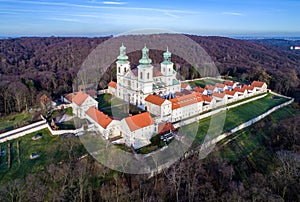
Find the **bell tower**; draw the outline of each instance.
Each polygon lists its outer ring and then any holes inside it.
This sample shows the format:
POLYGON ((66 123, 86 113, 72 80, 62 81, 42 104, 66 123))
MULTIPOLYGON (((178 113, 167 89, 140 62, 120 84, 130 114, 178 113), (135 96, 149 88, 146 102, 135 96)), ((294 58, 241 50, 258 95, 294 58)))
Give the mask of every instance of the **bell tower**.
POLYGON ((138 66, 138 81, 142 88, 141 89, 144 95, 145 94, 149 94, 153 92, 153 67, 151 64, 152 60, 149 57, 149 49, 145 46, 142 50, 142 57, 139 61, 140 64, 138 66))
POLYGON ((124 75, 130 68, 130 62, 128 60, 128 56, 126 54, 126 48, 123 44, 122 42, 122 46, 120 48, 120 54, 117 58, 117 63, 116 61, 117 69, 117 76, 124 75))
POLYGON ((176 75, 176 71, 173 68, 174 64, 171 61, 171 51, 170 53, 167 47, 167 51, 163 53, 164 60, 161 64, 161 71, 164 76, 165 76, 165 80, 164 82, 168 85, 172 85, 172 82, 174 80, 170 78, 175 76, 173 75, 176 75))
POLYGON ((120 53, 118 57, 117 58, 116 66, 117 70, 116 69, 117 75, 117 92, 116 96, 120 98, 123 98, 124 96, 124 88, 123 90, 124 82, 124 77, 127 71, 128 72, 130 69, 130 62, 128 61, 128 57, 126 54, 126 47, 125 47, 122 42, 122 46, 120 48, 120 53))

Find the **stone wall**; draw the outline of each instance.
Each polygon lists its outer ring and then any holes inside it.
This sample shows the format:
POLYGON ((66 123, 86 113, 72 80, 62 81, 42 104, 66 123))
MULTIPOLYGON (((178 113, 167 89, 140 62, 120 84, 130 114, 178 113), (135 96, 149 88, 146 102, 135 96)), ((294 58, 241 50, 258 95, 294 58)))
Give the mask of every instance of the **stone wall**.
POLYGON ((201 144, 200 152, 215 145, 218 142, 231 135, 236 132, 241 130, 252 125, 257 122, 261 120, 267 116, 281 108, 286 106, 290 104, 295 100, 293 99, 291 100, 286 102, 273 108, 262 114, 248 121, 243 123, 236 127, 230 130, 229 132, 225 133, 224 133, 213 139, 207 142, 205 142, 202 146, 201 144))
POLYGON ((206 118, 223 111, 240 106, 241 105, 260 99, 268 95, 266 94, 259 96, 243 101, 236 104, 230 105, 232 106, 226 106, 226 105, 222 108, 217 109, 203 114, 197 116, 189 119, 183 120, 179 122, 174 124, 174 126, 175 128, 182 127, 182 126, 190 124, 196 121, 198 121, 204 118, 206 118))
POLYGON ((76 134, 80 132, 84 131, 83 127, 73 130, 52 130, 52 129, 44 118, 44 117, 41 116, 43 120, 32 124, 13 130, 0 134, 0 143, 1 143, 21 137, 31 133, 33 133, 47 128, 53 136, 65 134, 76 134))

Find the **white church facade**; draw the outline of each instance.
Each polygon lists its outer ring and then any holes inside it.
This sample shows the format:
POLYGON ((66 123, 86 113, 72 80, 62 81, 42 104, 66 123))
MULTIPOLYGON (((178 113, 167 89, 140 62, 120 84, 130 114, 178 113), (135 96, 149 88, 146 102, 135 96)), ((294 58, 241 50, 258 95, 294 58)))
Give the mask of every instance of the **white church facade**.
POLYGON ((116 87, 115 96, 132 104, 136 105, 141 108, 145 109, 145 99, 148 95, 152 94, 156 94, 162 96, 166 95, 173 94, 180 91, 181 87, 180 82, 176 78, 176 72, 173 68, 174 65, 171 61, 171 54, 168 50, 163 54, 164 60, 160 65, 160 67, 154 67, 151 63, 153 62, 149 57, 149 49, 145 46, 142 50, 142 57, 139 61, 139 65, 135 69, 131 69, 130 63, 126 54, 126 48, 123 44, 120 48, 120 55, 118 56, 116 64, 117 68, 117 82, 116 87))

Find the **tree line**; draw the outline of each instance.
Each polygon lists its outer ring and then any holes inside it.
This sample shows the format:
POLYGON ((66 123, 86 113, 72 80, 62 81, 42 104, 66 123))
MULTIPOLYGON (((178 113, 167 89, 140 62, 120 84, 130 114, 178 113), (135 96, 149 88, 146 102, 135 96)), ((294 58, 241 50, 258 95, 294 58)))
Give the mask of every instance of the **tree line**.
MULTIPOLYGON (((200 160, 198 155, 193 155, 183 160, 177 162, 161 173, 151 178, 146 175, 133 175, 121 173, 108 169, 97 162, 90 156, 79 161, 76 157, 76 148, 80 142, 75 136, 62 137, 59 153, 66 156, 65 160, 58 164, 52 163, 39 173, 32 173, 25 176, 0 185, 0 201, 7 201, 299 201, 300 175, 300 138, 299 133, 300 127, 297 123, 300 117, 299 115, 274 123, 267 118, 253 126, 250 130, 250 136, 262 135, 263 139, 256 150, 236 160, 232 160, 222 157, 222 150, 225 145, 220 145, 205 159, 200 160)), ((299 106, 293 104, 293 107, 299 110, 299 106)))
MULTIPOLYGON (((70 38, 66 37, 46 37, 42 38, 34 37, 24 38, 6 39, 0 40, 0 115, 4 115, 25 110, 39 102, 39 97, 44 94, 51 98, 58 98, 61 94, 68 93, 73 91, 74 80, 83 62, 90 52, 109 37, 86 38, 74 37, 70 38)), ((296 97, 296 101, 300 97, 299 78, 300 70, 299 66, 300 54, 273 46, 253 42, 220 37, 209 37, 193 36, 187 35, 192 39, 203 47, 210 56, 216 65, 221 75, 236 77, 246 83, 256 79, 266 81, 272 89, 280 93, 296 97)), ((180 75, 180 79, 190 79, 197 78, 202 76, 200 72, 178 56, 172 54, 172 60, 175 64, 176 69, 180 75)), ((116 80, 115 75, 115 64, 112 64, 99 81, 98 89, 105 88, 107 84, 110 80, 116 80)), ((159 64, 163 59, 162 55, 163 51, 155 50, 149 52, 154 64, 159 64)), ((129 54, 133 68, 137 65, 141 55, 140 50, 129 54)))

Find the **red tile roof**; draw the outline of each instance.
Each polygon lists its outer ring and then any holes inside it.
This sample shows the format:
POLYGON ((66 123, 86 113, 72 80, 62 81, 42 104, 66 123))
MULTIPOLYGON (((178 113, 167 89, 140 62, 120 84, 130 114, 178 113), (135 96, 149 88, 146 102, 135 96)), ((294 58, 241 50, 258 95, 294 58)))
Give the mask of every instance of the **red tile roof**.
POLYGON ((148 95, 145 99, 145 101, 147 101, 153 104, 161 106, 165 100, 165 99, 162 98, 158 96, 150 94, 151 95, 148 95))
POLYGON ((248 90, 253 90, 254 88, 254 86, 249 86, 245 85, 242 87, 248 90))
POLYGON ((233 89, 236 91, 242 93, 243 93, 248 89, 244 86, 241 88, 237 87, 233 89))
POLYGON ((192 93, 194 94, 183 95, 183 96, 171 99, 170 100, 172 103, 172 110, 187 106, 193 104, 194 104, 198 102, 202 102, 203 100, 200 96, 200 94, 198 93, 192 93))
POLYGON ((212 96, 203 95, 201 96, 204 101, 207 102, 211 102, 212 100, 212 96))
POLYGON ((220 98, 223 98, 227 95, 224 93, 216 93, 215 91, 215 94, 214 92, 212 96, 220 98))
POLYGON ((216 87, 215 86, 207 85, 204 87, 208 90, 214 91, 214 90, 216 87))
POLYGON ((84 93, 81 91, 80 91, 73 97, 72 102, 73 102, 79 106, 81 106, 86 99, 87 99, 89 95, 84 93))
POLYGON ((198 87, 194 87, 194 91, 201 93, 202 93, 206 90, 204 88, 198 87))
POLYGON ((91 107, 86 111, 86 115, 87 115, 96 122, 102 127, 106 129, 108 125, 112 122, 112 119, 107 115, 100 111, 96 108, 95 107, 91 107))
POLYGON ((175 130, 175 128, 172 123, 168 122, 169 123, 163 123, 159 125, 158 126, 158 133, 162 133, 167 132, 171 130, 171 131, 175 130))
POLYGON ((134 131, 151 125, 155 123, 154 122, 149 112, 146 112, 139 114, 125 118, 125 120, 131 131, 134 131))
POLYGON ((223 91, 226 92, 224 93, 228 95, 235 96, 233 95, 237 92, 234 90, 228 91, 230 90, 228 90, 223 91))
POLYGON ((107 85, 113 88, 117 88, 117 83, 113 81, 109 81, 111 82, 107 85))
POLYGON ((215 87, 220 88, 224 88, 225 86, 225 84, 217 83, 216 82, 215 87))
POLYGON ((234 82, 230 81, 226 81, 225 80, 224 85, 231 86, 235 85, 234 84, 234 82))
POLYGON ((251 85, 252 86, 260 88, 266 83, 258 81, 253 81, 251 85))

